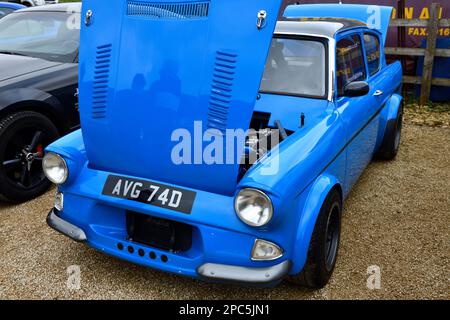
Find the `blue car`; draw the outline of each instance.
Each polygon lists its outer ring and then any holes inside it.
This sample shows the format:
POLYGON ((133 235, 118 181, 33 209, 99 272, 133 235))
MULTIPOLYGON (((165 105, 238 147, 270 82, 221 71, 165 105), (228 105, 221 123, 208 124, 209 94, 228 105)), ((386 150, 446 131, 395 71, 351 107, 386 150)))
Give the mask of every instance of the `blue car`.
POLYGON ((287 8, 282 19, 277 19, 282 0, 231 0, 146 2, 133 0, 108 2, 84 0, 79 63, 79 104, 82 129, 68 135, 49 146, 43 164, 46 176, 58 186, 54 207, 46 218, 49 226, 69 237, 115 257, 160 270, 215 282, 227 282, 251 285, 272 286, 285 279, 313 288, 321 288, 329 281, 336 263, 341 229, 343 202, 363 171, 373 158, 394 159, 398 151, 402 127, 401 66, 398 62, 387 64, 384 49, 392 7, 349 5, 294 5, 287 8))
POLYGON ((4 2, 0 2, 0 19, 14 11, 21 9, 26 8, 25 6, 20 4, 14 3, 4 2))

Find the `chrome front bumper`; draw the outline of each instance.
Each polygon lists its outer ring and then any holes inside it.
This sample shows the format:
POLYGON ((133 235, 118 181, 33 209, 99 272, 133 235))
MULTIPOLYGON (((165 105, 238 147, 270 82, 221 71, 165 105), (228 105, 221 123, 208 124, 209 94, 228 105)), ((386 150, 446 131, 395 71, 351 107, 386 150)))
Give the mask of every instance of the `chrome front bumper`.
POLYGON ((82 229, 75 226, 57 216, 54 207, 49 213, 46 220, 48 225, 55 230, 65 235, 73 240, 77 242, 86 242, 87 238, 85 233, 82 229))
POLYGON ((279 264, 269 267, 260 268, 246 267, 208 263, 204 264, 197 269, 197 273, 203 278, 207 280, 221 282, 232 282, 243 283, 251 285, 270 285, 279 283, 289 273, 291 266, 291 262, 287 260, 279 264))

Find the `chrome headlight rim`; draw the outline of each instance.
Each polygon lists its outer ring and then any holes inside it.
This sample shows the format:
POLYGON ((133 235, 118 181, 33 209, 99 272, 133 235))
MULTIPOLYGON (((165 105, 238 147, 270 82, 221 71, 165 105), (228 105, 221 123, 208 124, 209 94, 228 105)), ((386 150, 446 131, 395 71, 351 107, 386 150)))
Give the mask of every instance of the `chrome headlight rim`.
POLYGON ((57 185, 61 185, 67 182, 69 175, 69 169, 66 160, 60 155, 54 152, 49 152, 45 154, 45 155, 42 162, 43 171, 47 179, 51 181, 53 183, 57 185), (45 158, 49 156, 55 156, 62 165, 63 169, 65 173, 64 177, 65 178, 60 181, 54 180, 51 176, 47 174, 47 171, 45 167, 45 158))
POLYGON ((244 223, 249 226, 258 228, 263 227, 270 223, 273 217, 274 210, 273 208, 273 204, 271 198, 264 192, 258 189, 254 188, 242 188, 236 195, 234 201, 234 208, 237 215, 240 220, 244 223), (266 201, 267 202, 269 211, 268 218, 262 223, 257 224, 245 219, 241 213, 238 207, 238 200, 240 193, 245 191, 248 191, 257 193, 258 195, 263 197, 266 201))

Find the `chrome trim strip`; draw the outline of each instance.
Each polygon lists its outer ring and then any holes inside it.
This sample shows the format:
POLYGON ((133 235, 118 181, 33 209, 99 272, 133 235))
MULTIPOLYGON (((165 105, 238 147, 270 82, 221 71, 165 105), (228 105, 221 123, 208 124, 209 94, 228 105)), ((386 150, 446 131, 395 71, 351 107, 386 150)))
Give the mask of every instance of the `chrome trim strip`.
POLYGON ((328 101, 333 103, 335 95, 336 91, 335 85, 336 65, 336 40, 333 38, 329 38, 328 53, 329 61, 328 66, 329 64, 329 72, 328 77, 329 75, 329 80, 328 101))

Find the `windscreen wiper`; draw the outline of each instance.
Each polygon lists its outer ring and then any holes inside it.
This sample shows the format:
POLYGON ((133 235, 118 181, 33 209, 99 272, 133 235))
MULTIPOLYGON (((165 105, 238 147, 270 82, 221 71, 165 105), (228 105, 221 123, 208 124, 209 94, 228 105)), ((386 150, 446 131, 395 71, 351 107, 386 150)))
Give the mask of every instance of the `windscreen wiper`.
POLYGON ((15 55, 22 56, 26 56, 25 54, 17 53, 19 52, 10 51, 6 51, 0 50, 0 54, 15 55))

